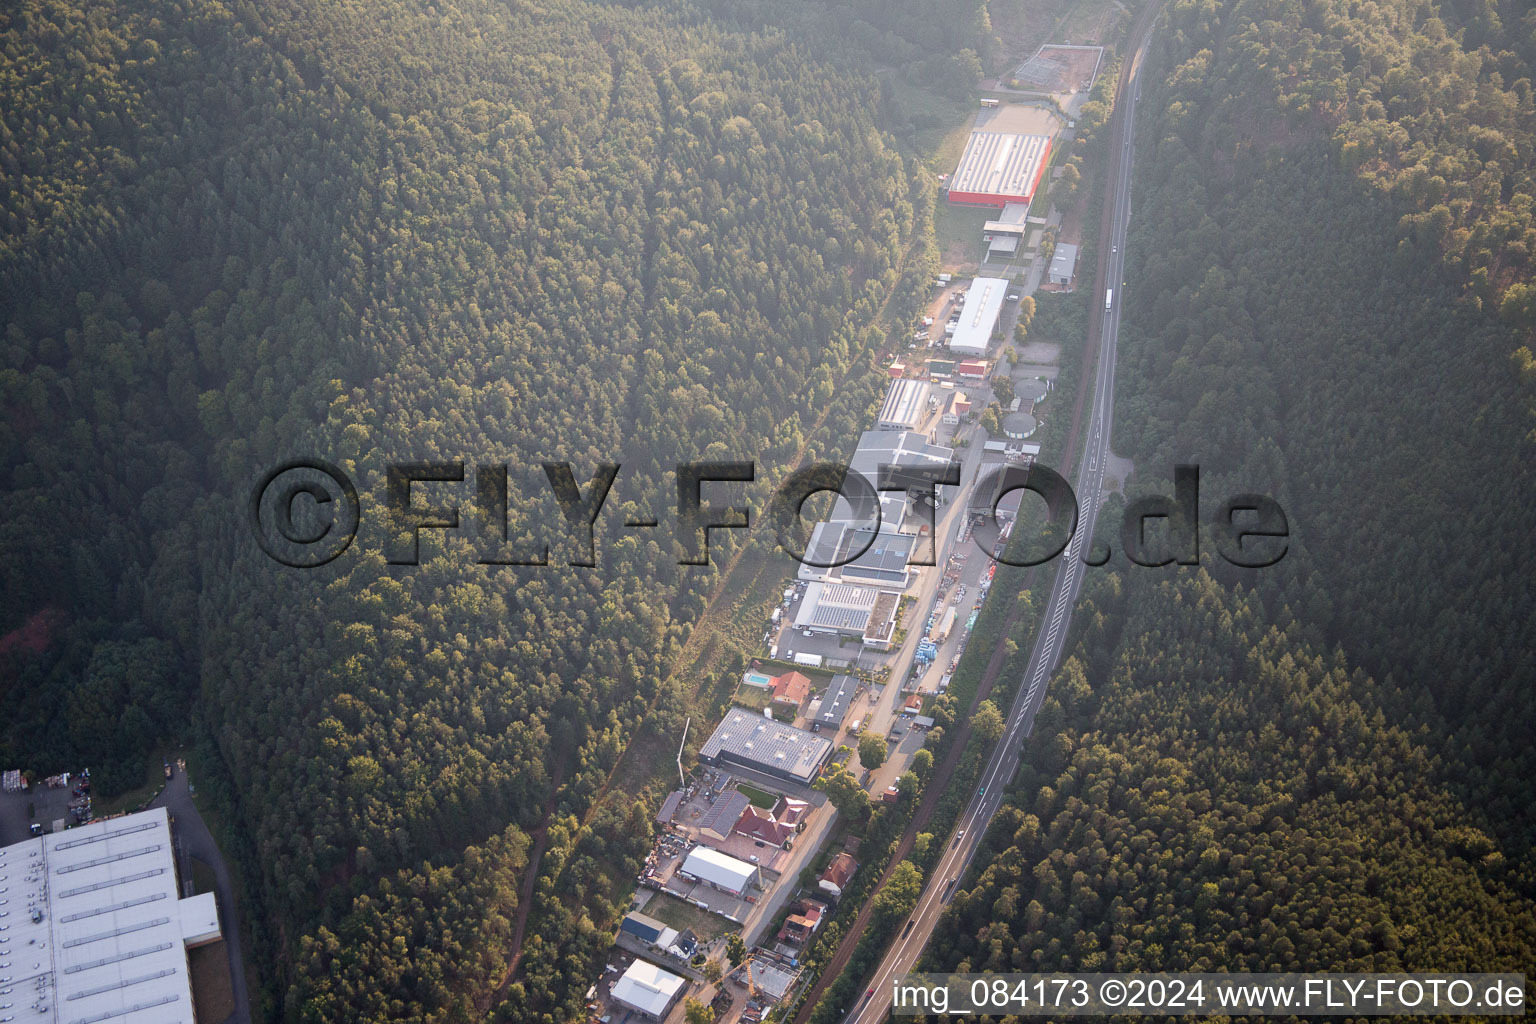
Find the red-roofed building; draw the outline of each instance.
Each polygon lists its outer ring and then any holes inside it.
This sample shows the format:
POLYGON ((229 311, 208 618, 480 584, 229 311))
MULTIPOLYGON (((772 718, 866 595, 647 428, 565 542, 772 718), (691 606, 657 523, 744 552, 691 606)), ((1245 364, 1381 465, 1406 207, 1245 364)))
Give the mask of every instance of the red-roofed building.
POLYGON ((907 370, 906 364, 898 360, 892 363, 888 369, 888 376, 891 378, 900 378, 904 376, 907 370))
POLYGON ((796 833, 793 825, 776 821, 770 812, 755 806, 749 806, 741 815, 732 831, 779 847, 796 833))
POLYGON ((826 909, 825 904, 809 899, 800 899, 796 903, 777 936, 780 941, 801 946, 811 938, 822 922, 826 909))
POLYGON ((985 378, 987 371, 987 363, 983 361, 967 360, 958 363, 954 369, 957 376, 979 379, 985 378))
POLYGON ((801 706, 809 695, 811 684, 810 679, 797 671, 791 671, 776 677, 772 681, 773 703, 787 705, 797 708, 801 706))
POLYGON ((809 812, 810 804, 806 801, 788 797, 781 797, 774 810, 774 817, 777 821, 791 825, 797 825, 805 819, 809 812))
POLYGON ((857 871, 858 864, 847 851, 838 854, 828 865, 819 878, 818 884, 821 889, 838 897, 857 871))

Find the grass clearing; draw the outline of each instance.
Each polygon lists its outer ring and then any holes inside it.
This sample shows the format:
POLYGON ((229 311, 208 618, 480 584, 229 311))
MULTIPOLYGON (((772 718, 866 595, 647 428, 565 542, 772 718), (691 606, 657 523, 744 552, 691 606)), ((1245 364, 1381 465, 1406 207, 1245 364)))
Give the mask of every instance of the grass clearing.
POLYGON ((760 808, 771 810, 777 803, 777 798, 771 794, 743 782, 737 785, 738 791, 748 798, 751 804, 760 808))
POLYGON ((973 272, 978 267, 981 254, 981 236, 984 223, 996 215, 996 210, 958 206, 941 201, 936 204, 935 215, 936 242, 940 251, 941 265, 944 271, 954 273, 973 272))
POLYGON ((772 691, 767 689, 748 685, 744 683, 737 688, 733 698, 734 702, 742 706, 755 711, 760 711, 770 705, 772 698, 772 691))
POLYGON ((704 945, 734 930, 726 919, 697 907, 665 892, 654 895, 646 905, 644 913, 677 930, 690 929, 704 945))

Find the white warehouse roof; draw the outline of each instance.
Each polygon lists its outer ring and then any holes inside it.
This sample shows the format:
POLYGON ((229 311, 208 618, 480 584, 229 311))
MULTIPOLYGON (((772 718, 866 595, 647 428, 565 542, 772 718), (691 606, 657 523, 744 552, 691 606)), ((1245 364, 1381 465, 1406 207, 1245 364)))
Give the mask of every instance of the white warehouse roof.
POLYGON ((679 870, 685 874, 690 875, 730 892, 743 893, 757 874, 757 866, 707 847, 697 846, 688 854, 679 870))
POLYGON ((978 277, 970 285, 956 330, 949 342, 950 352, 978 355, 987 351, 1009 287, 1007 280, 998 278, 978 277))
POLYGON ((653 1017, 661 1017, 665 1014, 686 983, 684 978, 666 971, 647 962, 636 959, 615 984, 612 990, 612 997, 627 1006, 653 1017))
POLYGON ((12 991, 6 1016, 21 1024, 78 1024, 109 1020, 126 1024, 193 1024, 194 1017, 186 948, 221 937, 213 894, 180 899, 168 813, 159 807, 28 840, 0 849, 0 876, 10 904, 6 930, 0 934, 0 987, 12 991))

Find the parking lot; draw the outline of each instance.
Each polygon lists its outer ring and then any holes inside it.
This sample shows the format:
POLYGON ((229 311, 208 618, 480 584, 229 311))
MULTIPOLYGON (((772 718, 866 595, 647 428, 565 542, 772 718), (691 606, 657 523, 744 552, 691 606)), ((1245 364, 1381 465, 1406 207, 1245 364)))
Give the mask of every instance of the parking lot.
POLYGON ((71 777, 70 786, 50 787, 40 782, 33 785, 30 791, 0 793, 0 845, 7 845, 27 839, 31 834, 30 826, 36 822, 45 831, 53 831, 55 823, 62 819, 72 823, 76 820, 71 811, 71 803, 79 803, 82 798, 74 793, 79 781, 71 777))

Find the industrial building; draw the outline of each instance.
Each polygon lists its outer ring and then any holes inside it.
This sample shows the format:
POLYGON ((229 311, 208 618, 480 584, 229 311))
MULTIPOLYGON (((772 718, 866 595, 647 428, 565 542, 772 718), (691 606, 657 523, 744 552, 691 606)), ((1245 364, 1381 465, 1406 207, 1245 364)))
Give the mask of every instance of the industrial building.
POLYGON ((734 765, 775 777, 807 785, 815 778, 832 748, 830 741, 809 732, 739 708, 732 708, 700 750, 700 759, 709 764, 734 765))
POLYGON ((908 564, 916 539, 912 534, 898 532, 894 526, 884 523, 878 532, 845 523, 818 523, 814 528, 798 571, 798 578, 808 581, 843 582, 905 590, 917 574, 908 564), (861 553, 849 561, 849 553, 862 549, 861 553))
POLYGON ((750 798, 736 790, 732 790, 717 798, 699 820, 697 826, 702 836, 718 841, 723 841, 728 838, 736 822, 750 804, 750 798))
POLYGON ((759 881, 759 870, 757 866, 708 847, 698 846, 691 850, 678 870, 684 877, 692 878, 732 895, 742 896, 759 881))
POLYGON ((929 384, 913 377, 893 380, 877 417, 877 428, 892 430, 920 430, 932 413, 936 404, 936 397, 931 394, 929 384))
POLYGON ((794 624, 796 629, 860 638, 864 645, 884 649, 894 636, 896 614, 899 608, 900 594, 881 591, 874 588, 842 583, 813 582, 808 585, 794 624))
MULTIPOLYGON (((881 468, 887 466, 903 469, 943 470, 954 458, 954 449, 931 443, 926 436, 910 431, 872 430, 863 433, 849 465, 850 472, 857 473, 875 489, 881 484, 881 468)), ((880 491, 881 522, 898 531, 905 525, 912 496, 906 491, 880 491)), ((846 497, 838 496, 831 519, 835 522, 864 524, 854 516, 854 509, 846 497)))
POLYGON ((839 674, 833 678, 821 700, 820 706, 811 718, 813 728, 835 733, 840 729, 848 714, 860 684, 856 677, 846 674, 839 674))
POLYGON ((1016 255, 1028 231, 1028 214, 1030 207, 1028 203, 1006 203, 997 217, 983 222, 983 240, 988 246, 987 259, 1010 259, 1016 255))
POLYGON ((658 1021, 666 1018, 686 989, 685 979, 637 958, 613 986, 612 997, 614 1002, 649 1019, 658 1021))
POLYGON ((1009 286, 1006 280, 999 278, 978 277, 972 282, 961 310, 959 324, 949 342, 949 350, 956 355, 980 355, 985 353, 990 345, 1009 286))
POLYGON ((168 811, 158 808, 40 836, 0 849, 0 918, 0 1019, 27 1024, 74 1024, 121 1019, 127 1024, 193 1024, 197 1020, 186 950, 222 938, 215 898, 210 892, 182 899, 168 811))
POLYGON ((877 589, 850 584, 829 584, 818 582, 808 585, 794 623, 795 629, 862 637, 879 594, 877 589))
POLYGON ((685 794, 682 790, 675 790, 668 794, 656 816, 656 823, 663 825, 669 824, 672 820, 682 802, 685 794))
POLYGON ((1067 243, 1057 243, 1048 270, 1048 284, 1059 286, 1069 286, 1075 278, 1079 249, 1078 245, 1067 243))
POLYGON ((1044 174, 1052 146, 1052 135, 977 130, 972 132, 956 170, 948 182, 948 200, 954 204, 986 206, 1002 209, 1010 203, 1029 205, 1044 174))

